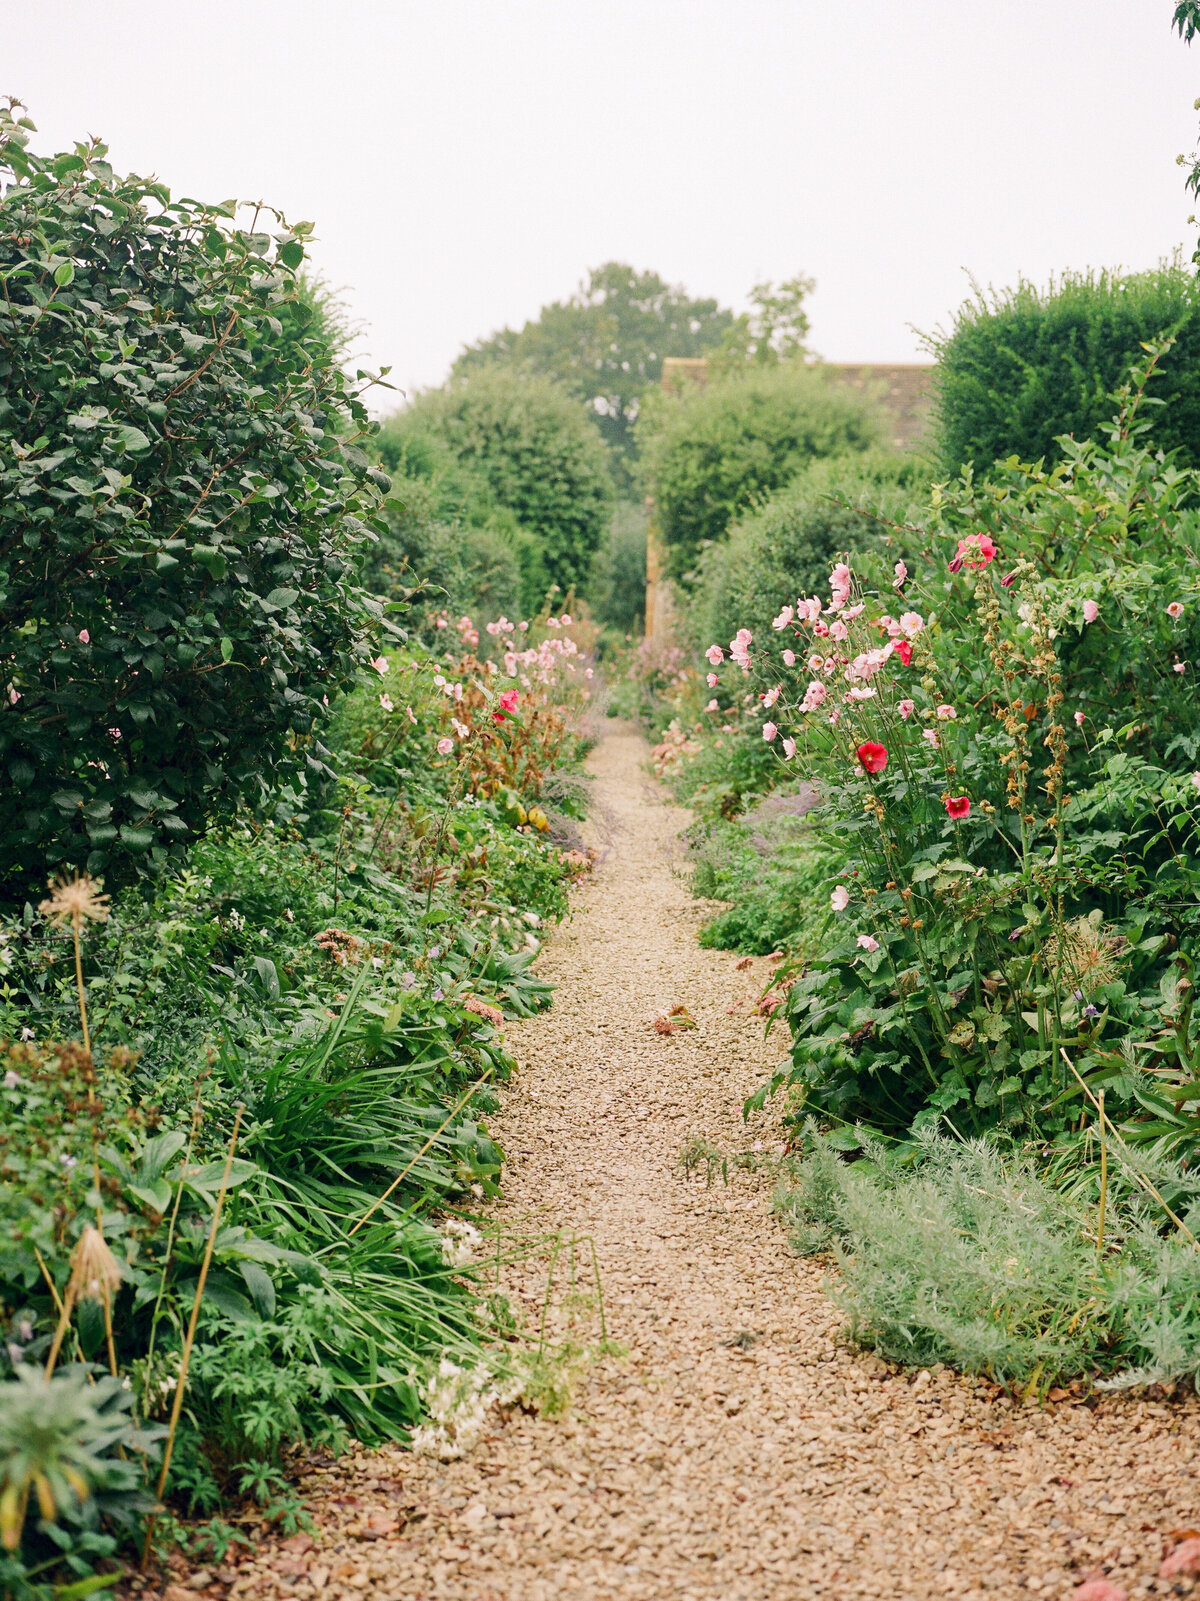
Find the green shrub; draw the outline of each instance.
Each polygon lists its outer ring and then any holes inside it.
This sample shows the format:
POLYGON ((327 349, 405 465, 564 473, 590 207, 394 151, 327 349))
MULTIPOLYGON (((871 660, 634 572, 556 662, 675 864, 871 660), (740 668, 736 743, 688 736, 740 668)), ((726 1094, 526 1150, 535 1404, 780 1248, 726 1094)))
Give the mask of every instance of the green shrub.
POLYGON ((647 534, 647 514, 644 507, 636 503, 623 501, 617 504, 605 540, 597 552, 587 590, 593 613, 597 620, 624 634, 641 633, 645 606, 647 534))
POLYGON ((656 520, 668 547, 670 568, 677 576, 691 572, 705 544, 724 539, 733 520, 762 497, 790 481, 814 459, 864 451, 879 440, 880 430, 874 411, 864 399, 830 383, 819 369, 792 361, 733 374, 676 398, 657 396, 645 408, 638 432, 644 444, 647 479, 654 496, 656 520))
POLYGON ((1174 330, 1177 340, 1155 394, 1166 405, 1153 417, 1153 442, 1164 450, 1179 449, 1182 463, 1200 466, 1200 293, 1192 270, 1164 264, 1152 271, 1126 276, 1109 273, 1068 275, 1041 290, 1024 280, 1014 289, 988 295, 979 292, 959 310, 950 332, 936 338, 936 450, 942 473, 953 476, 968 462, 985 472, 995 460, 1014 455, 1027 462, 1060 458, 1059 436, 1070 435, 1079 441, 1095 438, 1112 413, 1109 395, 1140 355, 1141 345, 1174 330))
POLYGON ((173 200, 157 181, 115 176, 97 142, 49 159, 29 153, 26 128, 0 112, 0 164, 13 175, 0 204, 0 266, 6 285, 0 328, 0 758, 10 799, 0 843, 0 896, 22 899, 60 863, 102 871, 110 882, 161 869, 217 817, 323 759, 314 738, 328 699, 355 676, 378 612, 356 586, 355 567, 386 478, 345 434, 373 426, 323 345, 299 331, 305 314, 294 275, 304 256, 304 229, 256 232, 236 228, 230 209, 173 200))
POLYGON ((532 541, 522 553, 524 572, 521 610, 530 616, 539 610, 552 583, 563 595, 584 583, 607 524, 613 489, 604 447, 575 400, 551 380, 490 366, 442 390, 427 392, 385 424, 381 441, 383 451, 397 457, 417 452, 434 459, 443 449, 474 485, 483 485, 488 498, 532 541))
POLYGON ((810 1127, 803 1141, 807 1151, 780 1185, 775 1204, 791 1225, 793 1246, 804 1255, 835 1250, 841 1275, 831 1294, 849 1313, 854 1337, 890 1359, 915 1367, 946 1363, 1014 1387, 1042 1392, 1071 1379, 1095 1380, 1108 1389, 1190 1380, 1200 1375, 1200 1253, 1182 1235, 1160 1236, 1156 1219, 1135 1203, 1108 1210, 1105 1253, 1097 1250, 1095 1207, 1046 1183, 1028 1159, 1003 1153, 991 1142, 930 1137, 900 1160, 872 1146, 867 1159, 845 1163, 810 1127))
POLYGON ((881 451, 813 463, 734 524, 726 541, 710 545, 700 557, 698 582, 685 624, 694 644, 704 649, 711 641, 727 642, 740 627, 749 627, 757 638, 766 638, 784 597, 796 598, 820 589, 838 555, 879 550, 894 534, 888 524, 904 522, 917 510, 922 471, 916 459, 881 451))

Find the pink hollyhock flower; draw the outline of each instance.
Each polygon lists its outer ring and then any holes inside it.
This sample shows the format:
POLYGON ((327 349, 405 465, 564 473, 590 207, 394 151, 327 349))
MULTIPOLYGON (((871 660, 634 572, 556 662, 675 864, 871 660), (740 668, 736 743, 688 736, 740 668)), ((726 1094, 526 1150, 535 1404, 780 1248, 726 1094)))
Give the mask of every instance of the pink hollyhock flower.
POLYGON ((1128 1594, 1126 1590, 1102 1577, 1088 1580, 1081 1584, 1072 1592, 1071 1601, 1128 1601, 1128 1594))
POLYGON ((897 710, 902 719, 907 720, 912 714, 915 709, 915 702, 911 699, 905 698, 900 701, 897 706, 897 710))
POLYGON ((713 688, 717 687, 719 680, 718 676, 715 672, 711 672, 706 675, 706 682, 708 687, 713 688))
POLYGON ((1015 569, 1002 577, 1000 581, 1002 586, 1007 589, 1012 587, 1016 580, 1017 574, 1015 569))
POLYGON ((1093 599, 1086 599, 1083 603, 1082 607, 1084 620, 1086 624, 1091 624, 1096 620, 1099 614, 1099 604, 1093 599))
POLYGON ((1182 674, 1186 669, 1186 664, 1177 662, 1173 666, 1173 671, 1178 674, 1182 674))
POLYGON ((785 759, 792 759, 795 755, 797 747, 795 740, 789 737, 785 737, 782 742, 785 759))
POLYGON ((708 647, 705 653, 706 658, 713 667, 719 666, 724 659, 724 650, 719 644, 713 644, 708 647))
POLYGON ((856 754, 860 763, 866 772, 873 775, 881 773, 886 767, 888 762, 888 752, 883 745, 876 742, 865 742, 857 748, 856 754))
POLYGON ((850 898, 848 891, 844 886, 838 885, 831 891, 830 902, 832 910, 839 913, 845 910, 849 904, 850 898))
POLYGON ((450 754, 454 747, 454 743, 452 739, 448 737, 442 737, 437 743, 437 750, 438 754, 444 756, 450 754))
POLYGON ((901 614, 899 621, 901 629, 910 639, 923 630, 925 625, 922 616, 913 610, 901 614))
POLYGON ((785 649, 782 653, 782 659, 785 665, 789 667, 794 667, 796 660, 796 653, 790 649, 785 649))
POLYGON ((548 627, 556 629, 560 627, 560 621, 555 617, 549 616, 546 621, 548 627))
POLYGON ((570 615, 565 613, 561 615, 560 621, 562 627, 568 627, 572 626, 572 619, 570 615))
POLYGON ((370 666, 378 673, 382 676, 387 674, 388 666, 387 660, 382 656, 371 659, 370 666))
POLYGON ((80 641, 85 644, 90 643, 90 634, 86 627, 80 631, 78 637, 80 641))
POLYGON ((772 621, 772 628, 779 632, 794 621, 795 613, 794 608, 786 604, 772 621))
POLYGON ((718 702, 714 697, 707 704, 705 708, 706 712, 711 713, 715 713, 720 710, 718 702))
POLYGON ((974 570, 980 570, 986 567, 999 553, 990 535, 986 533, 976 533, 959 540, 955 556, 948 565, 951 572, 956 574, 965 565, 974 570))
POLYGON ((1178 601, 1173 601, 1167 605, 1166 610, 1168 615, 1177 620, 1184 613, 1184 607, 1182 603, 1178 601))
POLYGON ((940 737, 935 729, 927 728, 922 731, 922 738, 930 744, 934 748, 940 747, 940 737))
POLYGON ((907 640, 900 640, 896 642, 895 650, 903 665, 907 667, 911 663, 913 652, 913 645, 907 640))
POLYGON ((956 711, 953 706, 943 703, 936 707, 935 714, 938 719, 943 721, 952 720, 956 720, 956 711))
POLYGON ((1085 721, 1085 713, 1081 710, 1076 710, 1074 714, 1074 720, 1077 726, 1082 726, 1085 721))
POLYGON ((386 693, 379 697, 379 703, 386 712, 391 713, 394 709, 394 705, 390 698, 386 693))
POLYGON ((908 570, 904 561, 898 561, 894 566, 894 576, 893 587, 898 590, 902 588, 908 577, 908 570))
POLYGON ((780 696, 781 690, 781 686, 775 686, 762 695, 762 703, 764 707, 768 709, 774 705, 780 696))
POLYGON ((879 948, 879 942, 869 935, 865 934, 860 934, 857 938, 856 943, 858 947, 870 953, 876 952, 879 948))
POLYGON ((970 813, 971 803, 968 797, 964 796, 952 797, 946 796, 945 801, 945 807, 949 816, 956 821, 966 817, 970 813))
POLYGON ((774 740, 778 732, 777 726, 774 722, 768 721, 763 724, 762 731, 762 736, 765 741, 770 742, 774 740))
POLYGON ((518 631, 524 632, 528 631, 530 625, 528 621, 523 620, 518 623, 518 631))

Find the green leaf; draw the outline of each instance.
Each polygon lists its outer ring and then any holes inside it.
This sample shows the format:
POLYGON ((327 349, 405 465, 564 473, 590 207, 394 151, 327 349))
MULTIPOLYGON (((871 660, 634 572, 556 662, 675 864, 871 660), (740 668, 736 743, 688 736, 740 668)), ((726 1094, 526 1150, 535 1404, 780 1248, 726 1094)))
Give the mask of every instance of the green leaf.
POLYGON ((71 283, 75 275, 75 270, 73 264, 69 262, 64 262, 57 267, 54 273, 55 284, 59 287, 65 287, 71 283))
POLYGON ((224 662, 228 662, 233 659, 234 651, 234 646, 232 640, 227 637, 222 637, 220 641, 220 651, 221 657, 224 662))
POLYGON ((305 254, 303 247, 298 241, 290 240, 283 244, 278 253, 278 259, 287 268, 294 270, 303 263, 305 254))
POLYGON ((122 824, 119 830, 119 836, 122 842, 130 849, 134 851, 140 851, 148 849, 154 842, 156 836, 154 829, 128 824, 122 824))
POLYGON ((150 1183, 128 1184, 127 1192, 147 1208, 160 1214, 165 1214, 170 1205, 172 1194, 171 1186, 162 1178, 150 1183))

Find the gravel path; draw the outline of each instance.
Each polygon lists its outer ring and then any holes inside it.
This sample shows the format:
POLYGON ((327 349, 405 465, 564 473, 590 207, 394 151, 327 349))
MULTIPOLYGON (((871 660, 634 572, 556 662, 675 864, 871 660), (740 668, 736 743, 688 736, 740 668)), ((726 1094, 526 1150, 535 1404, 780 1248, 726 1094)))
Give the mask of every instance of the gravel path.
MULTIPOLYGON (((645 743, 617 724, 590 759, 609 849, 538 968, 560 986, 551 1012, 509 1029, 523 1068, 493 1125, 509 1154, 502 1218, 516 1232, 565 1227, 595 1237, 611 1331, 628 1352, 587 1369, 566 1420, 518 1414, 494 1427, 468 1459, 444 1465, 397 1450, 363 1454, 312 1471, 316 1543, 301 1535, 241 1565, 233 1596, 376 1596, 407 1601, 765 1601, 864 1596, 1069 1596, 1083 1579, 1107 1572, 1131 1593, 1177 1593, 1155 1576, 1172 1532, 1200 1524, 1195 1461, 1200 1409, 1194 1401, 1019 1407, 949 1373, 903 1375, 845 1346, 839 1317, 821 1292, 822 1269, 791 1257, 761 1177, 739 1169, 706 1189, 703 1176, 684 1177, 678 1157, 687 1138, 699 1133, 726 1150, 745 1149, 759 1131, 742 1124, 740 1107, 775 1052, 752 1011, 766 965, 738 971, 733 956, 699 949, 695 935, 703 913, 680 878, 677 836, 686 819, 644 775, 645 743), (686 1005, 699 1028, 662 1037, 651 1024, 674 1005, 686 1005)), ((538 1288, 529 1274, 517 1285, 533 1305, 538 1288)))

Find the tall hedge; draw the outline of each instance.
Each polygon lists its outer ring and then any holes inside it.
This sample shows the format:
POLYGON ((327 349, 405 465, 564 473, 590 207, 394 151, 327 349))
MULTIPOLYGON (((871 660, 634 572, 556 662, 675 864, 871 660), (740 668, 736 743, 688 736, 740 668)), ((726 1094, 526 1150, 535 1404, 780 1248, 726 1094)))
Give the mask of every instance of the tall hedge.
POLYGON ((355 584, 356 566, 386 480, 352 440, 372 426, 321 342, 308 337, 295 275, 304 258, 304 233, 259 213, 249 229, 236 226, 231 208, 173 199, 158 182, 114 174, 98 142, 49 158, 29 152, 30 123, 0 109, 0 725, 5 804, 0 825, 0 897, 25 896, 55 867, 86 867, 113 880, 162 868, 217 816, 324 758, 316 733, 330 698, 356 675, 379 611, 355 584))
POLYGON ((1200 466, 1200 288, 1193 273, 1166 264, 1152 271, 1125 276, 1107 273, 1068 275, 1042 290, 1025 281, 1002 293, 978 294, 961 308, 950 331, 936 340, 936 447, 940 472, 953 476, 967 462, 982 470, 1013 453, 1026 461, 1057 460, 1056 436, 1070 434, 1080 440, 1093 437, 1112 416, 1111 392, 1126 380, 1131 364, 1143 358, 1142 343, 1172 330, 1177 341, 1148 392, 1166 405, 1146 408, 1154 442, 1167 450, 1179 448, 1184 464, 1200 466))
POLYGON ((499 509, 510 514, 517 528, 535 542, 523 558, 538 591, 530 597, 535 607, 552 583, 563 593, 583 583, 606 530, 613 494, 605 447, 575 399, 552 380, 516 369, 485 368, 440 390, 425 392, 408 409, 385 422, 380 444, 385 458, 416 460, 426 449, 422 438, 446 449, 472 482, 483 485, 499 509))
POLYGON ((819 368, 792 362, 740 372, 674 398, 660 397, 646 409, 638 431, 644 443, 646 476, 654 498, 656 522, 668 548, 669 568, 677 577, 690 573, 705 545, 723 539, 735 518, 764 496, 791 480, 814 460, 866 450, 882 435, 876 411, 865 399, 830 382, 819 368))

